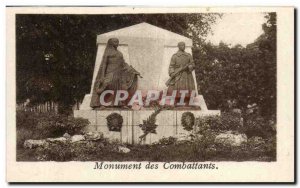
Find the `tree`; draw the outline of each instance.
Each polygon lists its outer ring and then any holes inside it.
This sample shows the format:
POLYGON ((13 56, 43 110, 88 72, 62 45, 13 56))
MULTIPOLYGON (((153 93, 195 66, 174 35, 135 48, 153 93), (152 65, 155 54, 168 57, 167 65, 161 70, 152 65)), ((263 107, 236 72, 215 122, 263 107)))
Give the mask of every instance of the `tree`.
POLYGON ((262 114, 267 115, 271 115, 276 114, 276 97, 277 71, 276 67, 277 57, 277 42, 276 38, 277 36, 276 17, 276 13, 268 13, 266 16, 267 22, 263 24, 262 28, 264 32, 253 44, 247 46, 247 49, 252 50, 257 53, 251 57, 257 61, 255 69, 256 73, 256 77, 258 81, 256 90, 253 91, 253 95, 255 96, 257 103, 261 108, 262 114))
POLYGON ((245 47, 238 45, 231 47, 221 42, 217 47, 209 43, 203 45, 201 49, 199 48, 194 48, 194 55, 196 66, 196 72, 198 83, 200 87, 200 91, 204 96, 208 104, 209 108, 219 108, 225 111, 228 106, 228 101, 236 101, 237 108, 247 109, 248 105, 257 104, 260 109, 262 115, 268 116, 276 114, 276 13, 270 13, 266 15, 267 21, 262 26, 264 33, 253 42, 245 47))

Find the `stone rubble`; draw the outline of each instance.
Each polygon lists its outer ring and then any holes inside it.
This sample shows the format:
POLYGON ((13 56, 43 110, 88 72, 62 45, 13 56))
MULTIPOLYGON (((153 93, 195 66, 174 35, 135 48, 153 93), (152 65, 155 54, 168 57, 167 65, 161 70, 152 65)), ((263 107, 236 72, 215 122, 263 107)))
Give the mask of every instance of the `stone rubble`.
POLYGON ((49 138, 38 140, 28 139, 30 140, 25 140, 24 145, 23 143, 24 148, 28 148, 30 149, 40 147, 45 147, 49 145, 51 143, 65 143, 69 142, 74 143, 82 143, 90 141, 95 141, 99 140, 103 138, 103 133, 99 132, 89 132, 83 135, 74 135, 72 136, 67 133, 65 133, 62 137, 54 138, 49 138))
POLYGON ((178 142, 187 141, 192 141, 195 136, 191 134, 180 133, 174 136, 174 138, 176 138, 178 142))
POLYGON ((66 132, 63 136, 64 138, 68 139, 72 138, 70 137, 72 136, 67 133, 66 132))
POLYGON ((31 149, 39 147, 44 147, 48 145, 49 143, 45 140, 33 140, 29 139, 31 140, 26 140, 24 143, 24 148, 28 148, 31 149))
POLYGON ((103 133, 99 132, 86 132, 88 133, 84 133, 86 134, 84 135, 86 140, 94 141, 101 140, 99 139, 103 138, 103 133))
POLYGON ((57 138, 47 138, 46 141, 53 143, 64 143, 68 140, 64 137, 59 137, 57 138))
MULTIPOLYGON (((30 149, 40 147, 46 147, 51 143, 68 143, 66 142, 75 143, 86 143, 90 141, 95 141, 99 140, 103 138, 103 133, 99 132, 88 132, 83 135, 75 135, 71 136, 67 133, 64 134, 63 137, 54 138, 50 138, 39 140, 32 140, 32 139, 24 141, 24 148, 28 148, 30 149)), ((215 138, 215 143, 220 144, 228 144, 232 146, 241 146, 242 143, 247 142, 247 136, 244 134, 238 134, 232 132, 232 131, 228 131, 223 133, 218 134, 215 138)), ((202 137, 202 135, 198 135, 183 133, 179 134, 174 137, 179 142, 186 142, 184 141, 192 142, 198 140, 202 137)), ((116 151, 122 153, 129 153, 130 149, 126 147, 122 146, 117 146, 116 151)), ((251 138, 252 142, 259 144, 263 143, 264 141, 263 139, 259 137, 254 137, 256 138, 251 138)))
POLYGON ((82 135, 73 135, 71 138, 71 143, 72 143, 85 140, 85 137, 82 135))
POLYGON ((129 148, 122 146, 118 146, 118 152, 123 153, 129 153, 131 150, 129 148))
POLYGON ((228 132, 218 134, 215 139, 215 143, 222 144, 227 144, 233 146, 241 146, 242 143, 247 142, 247 136, 244 134, 234 134, 230 131, 226 131, 228 132))

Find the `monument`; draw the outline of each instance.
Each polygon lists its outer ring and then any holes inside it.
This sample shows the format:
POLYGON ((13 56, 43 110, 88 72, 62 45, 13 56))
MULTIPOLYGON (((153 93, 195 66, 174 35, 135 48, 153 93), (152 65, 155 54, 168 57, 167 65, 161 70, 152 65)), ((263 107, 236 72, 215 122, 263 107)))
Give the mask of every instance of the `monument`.
MULTIPOLYGON (((205 102, 203 96, 198 94, 197 84, 191 55, 192 40, 188 38, 155 26, 145 23, 135 25, 106 33, 97 36, 97 53, 92 83, 91 88, 91 92, 85 96, 79 110, 74 110, 74 116, 88 119, 91 124, 87 127, 87 131, 97 131, 102 132, 104 136, 110 139, 116 139, 122 142, 131 144, 138 143, 150 144, 164 137, 174 136, 191 131, 182 125, 182 118, 191 116, 192 124, 194 124, 195 118, 211 115, 220 115, 220 110, 208 110, 205 102), (134 95, 127 92, 120 92, 112 90, 110 94, 116 95, 120 99, 116 103, 115 107, 108 107, 114 104, 107 105, 99 105, 99 109, 90 101, 94 100, 95 93, 98 93, 100 99, 102 94, 107 94, 104 86, 100 92, 98 86, 105 83, 104 79, 98 79, 103 69, 104 55, 106 58, 107 50, 112 40, 117 43, 115 46, 116 53, 112 53, 112 58, 116 58, 116 54, 127 68, 114 75, 119 76, 120 82, 124 81, 121 75, 126 74, 129 79, 130 83, 134 83, 134 95), (164 97, 171 95, 169 92, 173 82, 178 82, 178 80, 188 81, 188 88, 193 88, 191 100, 193 105, 180 107, 167 102, 164 97), (177 56, 182 59, 177 62, 187 61, 187 67, 180 68, 172 62, 177 56), (125 101, 124 94, 128 99, 129 103, 121 106, 118 104, 125 101), (156 104, 157 100, 159 104, 153 106, 152 103, 156 104), (123 73, 128 70, 130 74, 123 73), (163 101, 163 105, 159 105, 163 101)), ((110 60, 110 62, 115 62, 115 60, 110 60)))

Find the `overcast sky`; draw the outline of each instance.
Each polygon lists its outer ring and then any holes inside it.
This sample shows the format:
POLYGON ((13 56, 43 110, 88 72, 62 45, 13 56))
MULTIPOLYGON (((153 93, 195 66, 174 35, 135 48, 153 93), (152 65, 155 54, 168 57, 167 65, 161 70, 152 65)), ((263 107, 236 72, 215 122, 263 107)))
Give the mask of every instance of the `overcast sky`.
POLYGON ((245 46, 248 44, 253 42, 257 37, 263 33, 262 24, 267 20, 263 17, 266 15, 262 13, 234 13, 230 14, 224 14, 222 18, 218 20, 212 28, 214 34, 207 37, 207 40, 211 42, 216 45, 217 45, 222 41, 227 44, 229 44, 233 46, 237 44, 242 44, 240 45, 245 46))

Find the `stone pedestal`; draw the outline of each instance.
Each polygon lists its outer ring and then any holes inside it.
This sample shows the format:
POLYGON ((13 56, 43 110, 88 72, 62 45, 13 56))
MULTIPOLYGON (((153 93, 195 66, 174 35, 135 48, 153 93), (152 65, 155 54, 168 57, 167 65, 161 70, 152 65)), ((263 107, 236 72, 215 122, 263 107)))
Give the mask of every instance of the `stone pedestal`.
MULTIPOLYGON (((74 110, 74 117, 80 117, 85 118, 89 120, 91 124, 87 128, 86 126, 86 131, 98 131, 103 133, 104 137, 108 138, 111 140, 118 140, 123 143, 127 143, 134 144, 139 143, 139 137, 144 133, 138 125, 143 123, 143 120, 146 120, 154 111, 153 109, 137 110, 139 111, 120 109, 116 109, 112 110, 74 110), (120 132, 110 131, 108 129, 106 117, 112 113, 116 113, 120 114, 123 118, 123 124, 122 128, 120 132)), ((141 144, 151 144, 155 142, 164 137, 175 136, 184 133, 188 132, 182 128, 184 127, 181 124, 181 117, 184 112, 189 112, 193 113, 196 118, 211 115, 220 115, 220 110, 162 110, 156 117, 156 123, 158 126, 156 129, 157 134, 148 134, 145 141, 141 144)))

